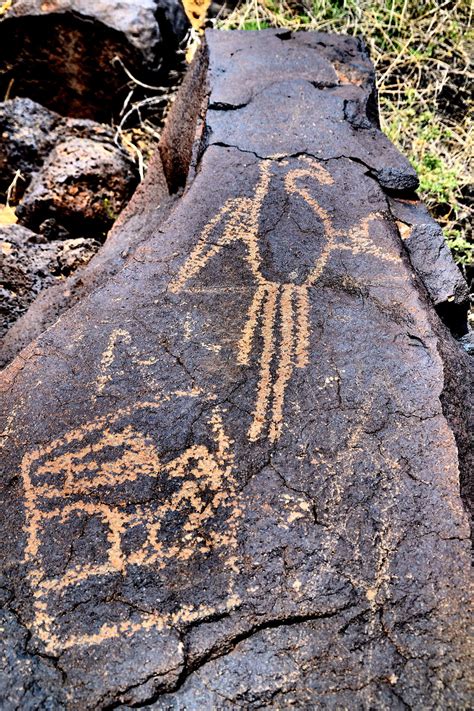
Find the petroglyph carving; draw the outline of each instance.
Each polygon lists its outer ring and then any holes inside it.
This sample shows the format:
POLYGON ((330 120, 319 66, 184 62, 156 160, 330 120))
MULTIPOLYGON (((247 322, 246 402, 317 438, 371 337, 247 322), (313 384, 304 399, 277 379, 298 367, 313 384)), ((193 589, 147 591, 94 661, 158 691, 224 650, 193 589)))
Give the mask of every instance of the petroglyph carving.
MULTIPOLYGON (((105 639, 136 633, 140 630, 197 619, 217 611, 203 605, 184 605, 172 614, 155 611, 114 624, 106 623, 86 631, 62 633, 57 613, 58 601, 75 587, 111 576, 126 576, 130 567, 150 568, 157 577, 170 564, 179 566, 197 556, 216 555, 221 559, 228 583, 226 610, 238 604, 233 591, 233 574, 236 565, 237 525, 241 512, 237 502, 233 469, 232 443, 225 434, 220 408, 213 406, 207 420, 207 438, 212 444, 198 441, 170 460, 160 456, 154 442, 131 424, 131 418, 142 410, 155 410, 163 405, 163 399, 159 402, 143 402, 109 416, 97 418, 25 456, 22 463, 22 475, 25 489, 26 537, 25 560, 34 601, 34 629, 51 654, 78 645, 96 644, 105 639), (86 526, 94 526, 102 535, 103 551, 96 541, 75 562, 73 554, 66 564, 61 560, 59 572, 51 576, 56 541, 52 531, 59 531, 59 538, 64 524, 73 525, 77 521, 83 533, 86 526), (141 493, 147 487, 154 487, 149 500, 133 503, 132 487, 136 481, 141 493)), ((167 401, 196 396, 196 390, 189 393, 174 393, 167 401)))
MULTIPOLYGON (((290 273, 286 282, 277 282, 264 277, 264 262, 259 245, 259 224, 264 200, 270 192, 272 159, 261 161, 260 175, 253 197, 230 198, 205 227, 195 248, 171 285, 171 291, 182 292, 198 274, 210 260, 231 244, 240 241, 246 246, 245 260, 256 282, 256 287, 237 348, 237 362, 249 366, 255 340, 260 336, 262 344, 260 357, 256 399, 248 435, 250 441, 256 441, 268 426, 268 438, 273 442, 278 439, 282 431, 285 394, 295 368, 305 368, 309 363, 310 340, 310 291, 322 274, 329 259, 335 251, 368 254, 386 261, 399 261, 392 255, 386 254, 374 244, 369 233, 371 222, 384 219, 381 213, 372 213, 347 233, 336 229, 328 212, 315 199, 308 188, 300 184, 301 179, 311 178, 321 185, 332 186, 335 181, 326 168, 316 161, 306 157, 300 157, 300 167, 288 170, 284 180, 286 194, 302 199, 312 210, 323 227, 325 241, 318 259, 302 281, 290 273), (280 334, 277 339, 278 322, 280 334), (220 226, 221 232, 215 235, 220 226)), ((286 166, 288 162, 279 162, 280 166, 286 166)))
POLYGON ((156 362, 156 357, 144 358, 140 353, 139 349, 133 344, 131 334, 125 329, 120 328, 112 330, 108 339, 107 346, 102 354, 99 367, 99 374, 96 384, 96 391, 93 396, 93 400, 96 400, 98 396, 104 395, 108 385, 113 383, 114 379, 124 374, 123 369, 116 368, 113 372, 118 348, 124 344, 127 348, 127 362, 144 369, 143 373, 143 377, 149 380, 149 376, 146 372, 146 368, 156 362))

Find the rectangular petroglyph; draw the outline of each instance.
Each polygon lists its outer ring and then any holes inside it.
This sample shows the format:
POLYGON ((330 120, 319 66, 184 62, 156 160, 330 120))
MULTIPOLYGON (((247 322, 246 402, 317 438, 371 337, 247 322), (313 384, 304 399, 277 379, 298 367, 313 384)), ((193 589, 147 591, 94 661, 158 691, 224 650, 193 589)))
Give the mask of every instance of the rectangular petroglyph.
MULTIPOLYGON (((173 459, 163 462, 150 438, 144 437, 126 420, 135 413, 159 408, 163 402, 140 402, 134 406, 91 421, 25 456, 22 465, 27 517, 25 562, 29 569, 29 579, 34 592, 35 628, 51 653, 77 645, 90 645, 114 637, 183 620, 189 621, 217 612, 208 606, 188 607, 169 614, 150 613, 137 620, 101 625, 96 630, 64 637, 50 610, 55 597, 64 597, 68 590, 96 579, 100 582, 112 575, 126 575, 129 568, 151 567, 156 573, 165 568, 170 561, 174 563, 224 549, 230 569, 236 564, 231 552, 236 546, 236 524, 240 514, 235 497, 232 454, 229 441, 224 432, 221 413, 216 407, 209 418, 209 427, 215 441, 215 452, 209 451, 204 444, 195 444, 173 459), (64 548, 61 531, 65 525, 84 536, 84 527, 92 524, 102 530, 91 537, 85 559, 75 563, 72 552, 65 568, 61 554, 64 548), (129 499, 131 482, 137 482, 141 491, 157 481, 164 490, 171 483, 171 494, 163 501, 131 505, 129 499), (51 575, 51 560, 59 556, 57 575, 51 575), (181 537, 175 538, 176 516, 180 517, 181 537), (100 494, 100 502, 91 502, 87 494, 100 494), (166 530, 173 518, 173 534, 166 530)), ((228 608, 236 603, 229 580, 228 608)), ((173 393, 176 398, 196 398, 196 393, 173 393)))

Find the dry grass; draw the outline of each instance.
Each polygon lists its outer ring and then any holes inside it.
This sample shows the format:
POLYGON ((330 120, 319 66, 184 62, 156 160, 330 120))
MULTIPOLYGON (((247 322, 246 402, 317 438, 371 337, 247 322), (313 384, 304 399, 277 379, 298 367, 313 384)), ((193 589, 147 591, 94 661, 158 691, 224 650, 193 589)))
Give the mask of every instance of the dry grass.
POLYGON ((186 46, 178 51, 174 68, 163 73, 163 85, 151 85, 143 82, 133 75, 119 57, 115 57, 114 61, 120 71, 126 76, 128 93, 114 127, 115 131, 115 141, 118 146, 126 150, 135 162, 141 179, 143 179, 147 164, 153 154, 160 139, 162 129, 186 69, 185 58, 186 46))
POLYGON ((420 193, 434 215, 441 223, 456 260, 468 278, 472 278, 474 255, 472 236, 472 184, 473 137, 469 114, 472 108, 468 92, 474 76, 468 60, 473 47, 472 6, 468 0, 456 0, 446 2, 403 0, 309 0, 302 2, 290 2, 245 0, 226 18, 216 23, 221 29, 258 29, 268 27, 283 27, 293 29, 309 29, 363 36, 368 46, 377 71, 382 129, 410 160, 420 176, 420 193))

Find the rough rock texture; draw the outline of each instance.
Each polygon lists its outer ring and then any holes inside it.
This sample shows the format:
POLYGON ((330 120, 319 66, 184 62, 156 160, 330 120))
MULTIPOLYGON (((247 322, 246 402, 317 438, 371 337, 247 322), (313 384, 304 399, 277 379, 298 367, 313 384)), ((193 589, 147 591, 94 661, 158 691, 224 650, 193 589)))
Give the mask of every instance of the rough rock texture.
POLYGON ((198 153, 199 143, 195 140, 193 156, 193 141, 203 102, 207 57, 204 53, 198 55, 181 85, 179 93, 169 113, 169 121, 163 132, 158 149, 151 162, 144 180, 139 186, 130 202, 116 221, 103 247, 87 265, 62 282, 44 290, 38 297, 27 312, 9 330, 0 346, 0 367, 10 362, 17 353, 53 323, 63 313, 91 291, 100 287, 114 274, 118 272, 140 243, 152 233, 157 231, 181 193, 177 188, 185 182, 189 168, 192 176, 198 153), (164 158, 165 168, 160 156, 164 158), (170 194, 170 185, 174 194, 170 194))
POLYGON ((194 178, 166 221, 137 248, 119 272, 68 311, 5 370, 2 500, 5 533, 1 550, 8 618, 4 644, 5 707, 110 708, 145 706, 156 709, 248 708, 469 709, 468 620, 469 527, 458 488, 467 398, 453 385, 463 372, 465 356, 438 317, 424 285, 411 264, 384 188, 415 184, 411 169, 375 127, 363 128, 367 116, 362 84, 337 78, 322 89, 333 69, 348 78, 358 65, 372 93, 365 49, 353 39, 321 35, 284 36, 269 30, 261 33, 209 33, 210 93, 199 163, 194 178), (223 106, 223 76, 228 73, 228 97, 246 87, 245 107, 223 106), (340 138, 319 157, 316 143, 332 129, 340 138), (242 62, 239 74, 232 70, 239 55, 259 57, 259 72, 242 62), (341 98, 360 94, 348 118, 339 112, 341 98), (285 133, 279 132, 279 115, 286 117, 285 133), (328 107, 334 97, 335 118, 328 118, 328 107), (254 134, 265 123, 268 133, 254 134))
POLYGON ((412 265, 420 276, 440 316, 445 320, 456 335, 466 334, 466 320, 469 301, 469 289, 453 259, 448 246, 445 241, 441 227, 431 218, 427 209, 420 201, 393 198, 389 200, 392 213, 396 219, 400 234, 408 251, 412 265))
POLYGON ((218 41, 220 50, 230 67, 217 76, 208 114, 207 127, 209 144, 235 146, 264 158, 299 153, 312 156, 321 161, 342 157, 361 163, 377 178, 380 186, 394 190, 410 190, 418 187, 418 178, 409 163, 379 130, 373 69, 366 54, 354 43, 328 42, 319 35, 302 33, 288 42, 289 32, 276 32, 264 46, 257 42, 244 50, 228 42, 224 34, 218 41), (317 59, 310 64, 305 61, 312 49, 317 59), (227 110, 236 111, 233 122, 228 119, 227 110), (245 83, 237 80, 245 72, 250 79, 245 83), (268 51, 272 54, 273 64, 268 64, 268 51), (305 117, 305 126, 301 131, 300 118, 305 117), (279 80, 273 80, 277 72, 279 80))
MULTIPOLYGON (((17 182, 16 195, 18 200, 28 186, 34 174, 38 172, 47 161, 55 147, 62 143, 70 143, 75 146, 78 140, 84 140, 87 147, 91 141, 97 144, 97 157, 107 148, 107 153, 113 151, 116 156, 115 162, 125 161, 126 165, 122 167, 124 174, 124 191, 118 195, 118 200, 125 200, 132 188, 130 174, 133 170, 133 163, 119 151, 114 141, 114 131, 110 126, 102 125, 90 120, 82 119, 65 118, 28 98, 18 98, 0 103, 0 190, 3 202, 8 188, 15 176, 16 172, 20 171, 22 178, 17 182)), ((73 176, 64 176, 63 180, 71 181, 73 176)), ((133 175, 133 182, 136 183, 137 176, 133 175)))
POLYGON ((120 212, 130 199, 137 182, 136 172, 130 160, 114 145, 102 143, 88 138, 72 138, 55 146, 42 168, 34 176, 16 212, 22 223, 31 228, 47 235, 49 239, 63 238, 88 234, 104 239, 107 232, 120 212))
POLYGON ((1 95, 5 95, 9 87, 15 96, 28 96, 61 113, 108 122, 114 113, 120 109, 127 94, 127 77, 120 65, 114 61, 117 56, 128 70, 143 80, 153 81, 161 64, 169 62, 178 41, 183 38, 189 25, 179 0, 128 0, 124 3, 104 0, 14 0, 0 23, 0 40, 2 47, 2 72, 0 85, 1 95))
POLYGON ((63 279, 80 266, 88 262, 100 245, 93 240, 80 239, 70 239, 59 242, 48 242, 41 236, 18 224, 0 226, 0 337, 27 310, 30 304, 41 290, 63 279))
MULTIPOLYGON (((28 99, 17 98, 0 104, 0 160, 1 176, 0 188, 5 202, 10 184, 14 184, 13 198, 17 203, 16 212, 21 223, 38 234, 33 235, 18 225, 2 230, 6 240, 0 266, 2 279, 2 332, 24 312, 39 291, 54 283, 61 289, 67 289, 64 280, 75 268, 85 264, 97 250, 114 220, 128 202, 137 184, 138 177, 133 161, 114 143, 114 133, 111 128, 89 120, 64 118, 28 99), (47 240, 62 240, 65 244, 46 244, 47 240)), ((1 352, 14 337, 9 335, 1 347, 1 352)), ((39 319, 34 335, 44 330, 39 319)), ((28 338, 18 343, 19 349, 32 339, 28 338)), ((51 317, 47 325, 56 319, 51 317)))
POLYGON ((17 183, 16 195, 20 198, 30 180, 32 175, 41 165, 58 140, 55 129, 62 120, 59 115, 26 98, 20 98, 0 103, 0 182, 2 199, 5 203, 7 191, 19 170, 21 176, 17 183))

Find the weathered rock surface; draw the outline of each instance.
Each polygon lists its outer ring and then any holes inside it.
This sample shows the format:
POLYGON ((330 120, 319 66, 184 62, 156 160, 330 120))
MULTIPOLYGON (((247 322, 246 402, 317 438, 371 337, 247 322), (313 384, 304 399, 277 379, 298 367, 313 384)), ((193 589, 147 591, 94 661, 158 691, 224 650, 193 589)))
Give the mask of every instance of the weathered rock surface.
POLYGON ((178 0, 128 0, 124 3, 104 0, 14 0, 0 22, 3 68, 0 85, 2 96, 6 95, 9 85, 15 95, 29 97, 65 115, 85 117, 107 122, 122 106, 128 91, 125 86, 127 78, 123 70, 114 60, 117 56, 128 69, 142 80, 153 81, 161 64, 168 63, 173 55, 172 50, 184 36, 189 24, 178 0))
MULTIPOLYGON (((14 185, 13 200, 19 202, 15 210, 22 224, 38 234, 33 235, 19 225, 2 229, 5 244, 0 266, 2 281, 2 333, 23 313, 40 290, 57 283, 59 289, 67 289, 63 279, 93 256, 116 217, 128 202, 137 184, 138 176, 133 161, 114 143, 114 134, 111 128, 89 120, 64 118, 28 99, 17 98, 0 104, 0 164, 2 175, 0 189, 6 202, 10 185, 14 185), (48 240, 61 240, 65 244, 44 244, 48 240), (56 276, 61 276, 61 287, 56 276)), ((13 333, 1 347, 1 352, 15 338, 13 333)), ((36 327, 35 336, 44 329, 40 320, 36 327)), ((48 324, 57 318, 59 312, 56 307, 48 324)), ((18 343, 19 349, 32 339, 28 338, 18 343)))
POLYGON ((47 235, 49 239, 64 238, 88 234, 104 239, 109 228, 130 199, 137 182, 136 172, 131 162, 116 146, 85 138, 72 138, 58 144, 53 150, 40 171, 35 174, 16 212, 22 223, 31 228, 47 235))
POLYGON ((3 169, 1 187, 5 195, 17 172, 21 174, 18 184, 17 198, 24 194, 16 213, 24 225, 41 232, 51 239, 84 236, 84 230, 92 236, 102 238, 118 214, 129 200, 138 180, 137 172, 131 158, 118 148, 115 142, 113 128, 88 120, 64 118, 28 99, 17 98, 0 104, 0 165, 3 169))
POLYGON ((389 202, 392 213, 396 219, 400 234, 408 251, 412 265, 420 276, 440 316, 445 320, 456 335, 466 334, 466 320, 469 297, 468 287, 453 259, 448 246, 445 241, 441 227, 431 218, 427 209, 420 201, 391 198, 389 202))
POLYGON ((378 129, 376 94, 372 68, 366 53, 349 38, 332 36, 330 40, 302 33, 288 42, 288 31, 274 34, 265 46, 256 41, 244 51, 239 45, 239 40, 229 41, 224 32, 218 41, 219 50, 229 64, 229 69, 217 74, 207 120, 209 144, 234 146, 266 159, 277 155, 311 155, 321 161, 344 157, 365 165, 382 187, 394 190, 413 190, 419 185, 416 173, 409 163, 378 129), (318 60, 308 65, 307 58, 312 49, 318 60), (235 110, 234 121, 229 120, 224 110, 235 110), (250 77, 246 83, 235 80, 244 73, 250 77), (303 131, 297 118, 307 117, 303 131), (268 65, 268 52, 272 53, 274 65, 268 65), (275 72, 281 77, 275 83, 272 79, 275 72), (341 66, 341 58, 347 63, 341 66))
POLYGON ((8 613, 4 668, 6 709, 33 704, 59 708, 112 708, 142 705, 157 709, 247 708, 466 709, 470 706, 468 627, 469 526, 459 491, 459 468, 464 468, 466 394, 457 386, 467 359, 438 317, 423 282, 411 264, 385 192, 416 184, 412 171, 366 115, 373 88, 364 48, 354 40, 315 34, 279 37, 276 31, 209 35, 209 101, 198 168, 184 195, 158 230, 153 227, 119 272, 78 303, 16 358, 5 372, 2 503, 5 531, 0 551, 8 613), (239 56, 254 56, 260 71, 244 63, 234 72, 239 56), (345 117, 340 102, 356 93, 359 98, 345 117), (366 82, 351 81, 355 65, 366 82))
POLYGON ((80 266, 88 262, 100 245, 93 240, 80 239, 68 239, 61 242, 48 242, 41 236, 18 224, 0 226, 0 337, 24 313, 41 290, 62 280, 80 266))
POLYGON ((59 115, 28 99, 19 99, 0 102, 0 183, 3 203, 5 202, 8 189, 14 179, 17 172, 21 174, 17 184, 16 194, 20 198, 30 180, 32 175, 41 165, 58 140, 55 129, 63 121, 59 115))
MULTIPOLYGON (((87 146, 92 142, 99 144, 96 151, 97 159, 104 150, 115 153, 115 162, 125 161, 123 182, 124 190, 118 193, 118 199, 124 201, 138 178, 133 174, 133 186, 129 177, 133 170, 133 163, 119 151, 114 141, 114 130, 110 127, 90 120, 66 118, 27 98, 17 98, 0 103, 0 190, 4 202, 7 190, 18 171, 22 174, 16 188, 16 197, 19 199, 28 186, 32 178, 48 161, 53 150, 60 144, 72 142, 72 146, 83 140, 87 146)), ((71 183, 73 175, 66 175, 61 179, 58 175, 58 181, 71 183)))
POLYGON ((204 84, 207 65, 206 55, 198 55, 182 83, 179 94, 170 110, 168 123, 163 132, 158 149, 151 162, 144 180, 139 186, 132 198, 115 223, 102 248, 87 265, 63 281, 42 291, 26 313, 11 327, 0 345, 0 368, 10 362, 17 353, 50 326, 63 313, 87 294, 103 285, 109 278, 118 272, 140 243, 158 230, 179 196, 191 166, 191 174, 198 155, 199 142, 194 140, 196 125, 200 115, 204 96, 204 84))

